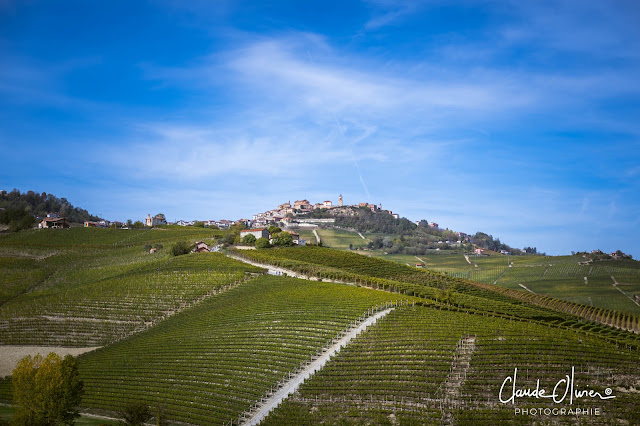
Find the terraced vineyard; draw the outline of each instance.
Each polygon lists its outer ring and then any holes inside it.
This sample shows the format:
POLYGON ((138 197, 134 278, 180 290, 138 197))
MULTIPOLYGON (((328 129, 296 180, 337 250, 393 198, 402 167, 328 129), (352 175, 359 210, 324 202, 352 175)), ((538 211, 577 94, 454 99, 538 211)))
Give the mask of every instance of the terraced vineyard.
POLYGON ((559 300, 529 292, 458 279, 376 258, 368 257, 317 247, 303 247, 269 250, 261 250, 234 252, 239 256, 264 264, 273 265, 294 270, 305 275, 355 283, 363 285, 441 301, 471 309, 478 309, 510 316, 543 320, 547 322, 557 322, 574 321, 576 316, 586 320, 640 333, 640 317, 630 314, 559 300))
MULTIPOLYGON (((609 386, 617 398, 600 402, 603 423, 638 424, 640 398, 634 389, 640 381, 640 337, 624 330, 640 330, 638 316, 591 306, 588 300, 574 303, 536 294, 544 280, 532 281, 530 292, 474 282, 354 253, 316 247, 237 251, 231 253, 264 265, 276 265, 313 278, 309 280, 264 275, 266 270, 214 253, 192 254, 172 258, 164 248, 152 256, 142 249, 145 242, 168 245, 177 240, 215 239, 218 231, 173 229, 122 233, 106 230, 82 229, 43 233, 27 232, 0 238, 0 270, 4 292, 0 301, 0 345, 104 346, 79 357, 80 372, 86 388, 82 408, 113 416, 129 400, 162 407, 172 421, 199 425, 239 423, 246 412, 271 396, 305 365, 337 341, 344 331, 391 301, 408 300, 352 341, 265 419, 267 424, 452 424, 516 422, 530 424, 533 419, 514 415, 514 407, 552 406, 537 399, 520 399, 514 406, 498 402, 499 384, 518 367, 520 386, 535 387, 535 379, 550 388, 575 365, 577 386, 603 391, 609 386)), ((570 274, 587 272, 581 285, 605 286, 610 279, 609 293, 630 294, 636 289, 636 271, 627 264, 577 266, 568 261, 556 265, 529 263, 508 267, 522 278, 544 275, 549 284, 571 294, 576 287, 558 287, 571 279, 570 274), (615 268, 617 275, 606 277, 615 268)), ((538 422, 580 423, 573 417, 539 417, 538 422)), ((0 400, 10 400, 10 379, 0 380, 0 400)), ((598 401, 582 399, 579 406, 590 408, 598 401)), ((494 267, 497 261, 487 260, 479 269, 494 267)))
POLYGON ((265 276, 251 280, 232 290, 206 300, 194 308, 177 315, 134 337, 81 357, 81 373, 86 389, 84 404, 89 407, 116 410, 129 400, 143 400, 154 406, 162 404, 170 418, 192 424, 219 424, 235 419, 288 374, 315 355, 343 329, 373 306, 399 298, 394 294, 329 283, 319 283, 287 278, 265 276))
POLYGON ((76 347, 104 345, 143 329, 206 296, 243 281, 247 272, 262 272, 259 268, 241 264, 215 253, 198 254, 181 258, 171 258, 166 252, 150 255, 141 249, 149 236, 158 237, 153 243, 203 235, 201 231, 176 234, 176 230, 160 231, 128 231, 88 228, 31 231, 0 237, 0 246, 3 250, 0 259, 0 272, 3 276, 0 297, 0 344, 65 346, 76 347), (57 249, 49 256, 36 256, 24 252, 33 242, 57 249), (144 237, 144 241, 132 246, 132 240, 144 237), (127 245, 113 243, 122 242, 123 234, 128 241, 127 245))
MULTIPOLYGON (((541 386, 551 387, 575 366, 575 384, 581 389, 588 387, 604 395, 607 387, 614 390, 616 398, 611 400, 583 399, 575 404, 586 409, 600 406, 603 413, 598 421, 605 424, 620 423, 636 424, 640 419, 640 399, 634 389, 640 378, 637 350, 626 350, 599 340, 583 332, 578 333, 534 324, 415 306, 396 309, 336 356, 330 365, 310 379, 290 398, 274 411, 265 425, 322 423, 337 424, 427 424, 468 423, 493 424, 507 421, 530 425, 533 421, 559 420, 551 416, 521 417, 514 416, 514 407, 558 408, 552 401, 530 398, 517 399, 515 405, 499 403, 500 387, 505 379, 519 369, 518 388, 529 387, 535 389, 535 380, 540 379, 541 386), (465 352, 464 340, 474 342, 465 352)), ((563 423, 573 423, 576 419, 571 417, 558 419, 563 423)), ((506 391, 503 399, 509 398, 506 391)))

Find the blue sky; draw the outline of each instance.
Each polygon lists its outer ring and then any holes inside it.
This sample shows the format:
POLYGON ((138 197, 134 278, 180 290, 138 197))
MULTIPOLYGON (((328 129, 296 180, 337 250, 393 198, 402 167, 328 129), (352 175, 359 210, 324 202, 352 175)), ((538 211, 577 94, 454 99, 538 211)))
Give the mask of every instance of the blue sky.
POLYGON ((426 219, 465 233, 486 232, 517 248, 529 245, 551 254, 595 249, 627 251, 640 258, 640 6, 634 1, 484 1, 244 2, 166 1, 60 2, 0 0, 0 189, 47 191, 112 220, 139 219, 162 211, 172 219, 234 219, 272 208, 281 202, 305 198, 313 202, 336 199, 341 192, 347 203, 373 202, 413 220, 426 219))

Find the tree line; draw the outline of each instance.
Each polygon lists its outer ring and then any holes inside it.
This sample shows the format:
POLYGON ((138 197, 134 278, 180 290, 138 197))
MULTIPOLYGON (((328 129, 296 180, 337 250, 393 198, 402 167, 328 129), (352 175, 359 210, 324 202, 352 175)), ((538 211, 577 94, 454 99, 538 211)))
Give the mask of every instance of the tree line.
POLYGON ((33 217, 35 222, 35 218, 44 217, 50 213, 54 213, 61 217, 66 217, 70 222, 77 223, 82 223, 85 221, 96 221, 100 219, 99 217, 89 214, 87 210, 75 207, 65 198, 59 198, 54 195, 45 192, 37 193, 33 191, 28 191, 22 194, 17 188, 9 192, 3 191, 0 192, 0 210, 1 208, 0 219, 1 223, 9 224, 12 221, 19 223, 27 216, 33 217))

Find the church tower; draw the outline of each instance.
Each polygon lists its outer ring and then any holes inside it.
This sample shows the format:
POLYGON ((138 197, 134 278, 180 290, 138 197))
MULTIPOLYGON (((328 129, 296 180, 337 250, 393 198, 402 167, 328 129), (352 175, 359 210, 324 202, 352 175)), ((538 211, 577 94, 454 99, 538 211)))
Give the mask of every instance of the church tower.
POLYGON ((339 199, 339 206, 342 207, 343 205, 343 198, 342 194, 340 194, 339 199))

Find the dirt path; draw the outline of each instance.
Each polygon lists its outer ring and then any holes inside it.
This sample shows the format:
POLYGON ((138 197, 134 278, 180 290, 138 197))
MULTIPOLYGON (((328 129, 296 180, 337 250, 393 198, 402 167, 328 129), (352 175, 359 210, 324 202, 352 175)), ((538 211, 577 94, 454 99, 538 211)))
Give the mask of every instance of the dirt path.
POLYGON ((469 264, 473 264, 472 263, 470 260, 468 255, 466 254, 464 254, 465 259, 469 264))
POLYGON ((359 236, 364 240, 366 240, 366 239, 360 232, 356 231, 359 236))
POLYGON ((34 356, 39 353, 43 356, 47 356, 50 352, 54 352, 63 357, 67 355, 77 356, 83 353, 97 349, 99 347, 70 348, 64 347, 21 346, 8 345, 0 345, 0 377, 9 376, 20 360, 29 355, 34 356))
POLYGON ((313 229, 313 233, 316 238, 318 246, 319 244, 320 246, 321 241, 320 236, 318 234, 316 229, 313 229))
POLYGON ((274 409, 285 399, 291 394, 295 392, 302 383, 316 372, 320 370, 329 360, 335 354, 351 340, 379 319, 391 312, 395 308, 390 308, 375 314, 367 319, 340 339, 330 347, 324 351, 322 355, 311 363, 299 373, 292 377, 283 387, 278 390, 261 405, 256 412, 243 423, 247 425, 257 425, 274 409))
POLYGON ((534 294, 538 294, 536 293, 524 285, 520 283, 518 285, 527 291, 532 293, 534 294))
POLYGON ((456 407, 460 394, 460 390, 466 378, 467 371, 470 366, 470 361, 475 348, 475 344, 476 336, 465 336, 458 342, 451 367, 451 370, 444 384, 444 404, 446 408, 443 411, 442 424, 452 424, 452 412, 456 407))
POLYGON ((611 277, 614 283, 613 286, 615 288, 628 298, 635 304, 640 307, 640 303, 639 303, 633 298, 627 294, 622 290, 618 287, 619 284, 612 274, 611 277))

